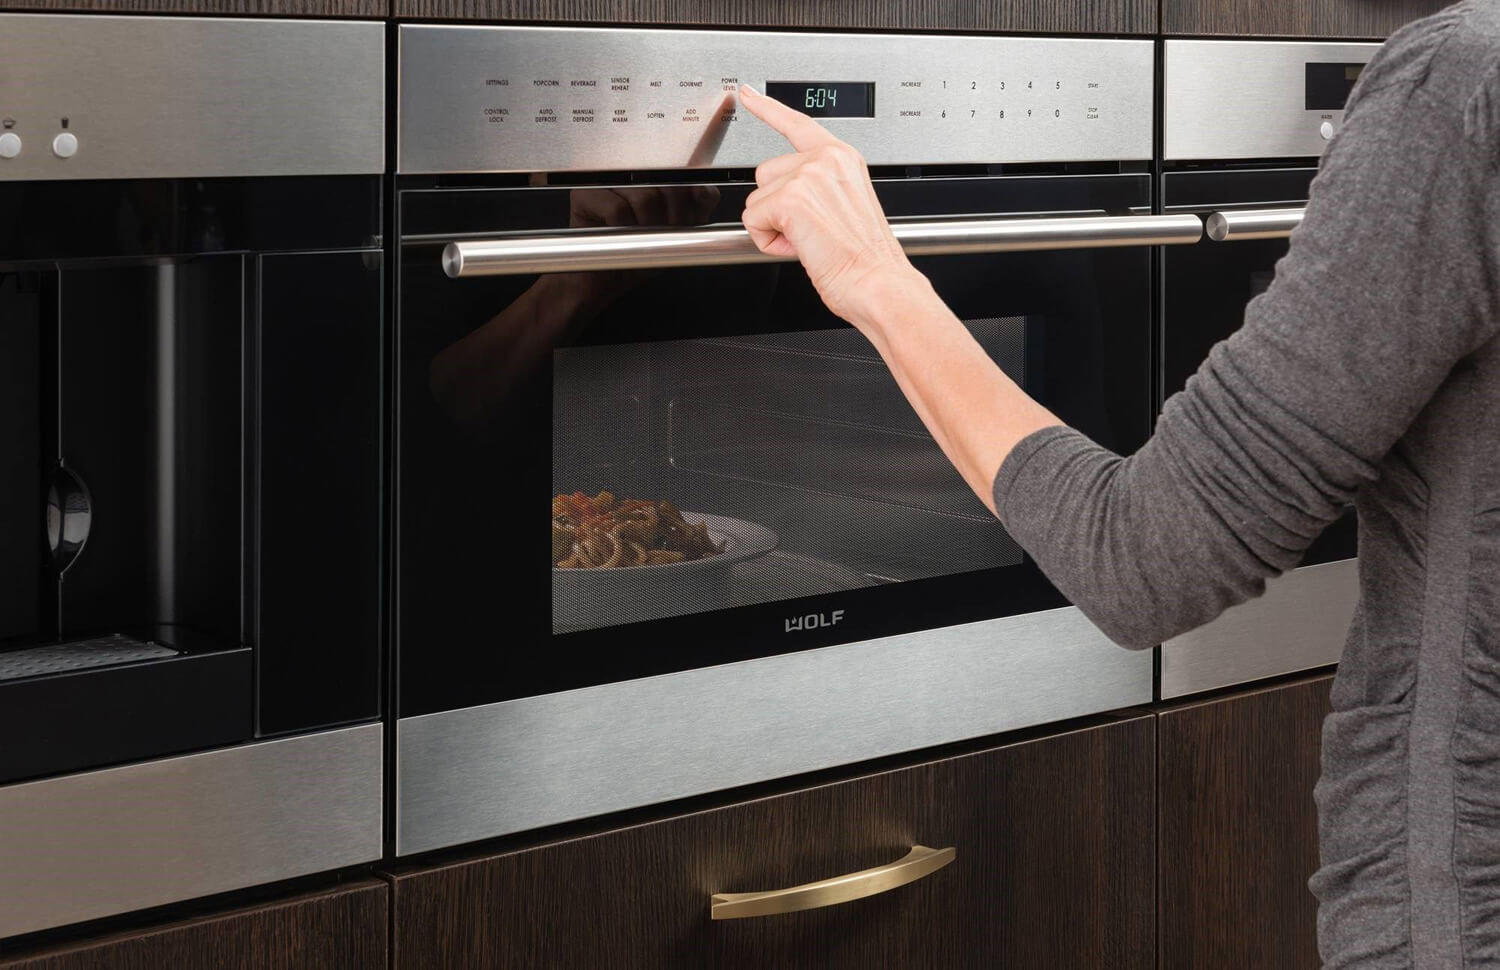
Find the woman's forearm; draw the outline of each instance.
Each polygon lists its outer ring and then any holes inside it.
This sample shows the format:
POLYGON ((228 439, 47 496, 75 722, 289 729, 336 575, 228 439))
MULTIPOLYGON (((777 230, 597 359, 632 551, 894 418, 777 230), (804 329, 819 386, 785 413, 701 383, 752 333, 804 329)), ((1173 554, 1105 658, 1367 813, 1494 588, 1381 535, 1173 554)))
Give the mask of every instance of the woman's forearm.
POLYGON ((873 281, 855 323, 879 351, 913 408, 976 495, 994 513, 993 483, 999 468, 1016 444, 1035 431, 1062 423, 1004 373, 945 304, 922 274, 912 270, 873 281))

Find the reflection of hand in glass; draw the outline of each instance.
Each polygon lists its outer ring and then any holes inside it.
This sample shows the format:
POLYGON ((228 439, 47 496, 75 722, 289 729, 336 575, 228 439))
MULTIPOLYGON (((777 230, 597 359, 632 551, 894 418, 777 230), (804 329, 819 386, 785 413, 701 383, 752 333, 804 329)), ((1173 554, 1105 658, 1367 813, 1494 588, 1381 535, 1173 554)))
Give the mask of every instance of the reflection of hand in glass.
MULTIPOLYGON (((472 431, 485 428, 514 386, 550 356, 552 349, 653 273, 649 270, 550 274, 542 277, 493 318, 434 356, 429 371, 430 393, 452 421, 472 431)), ((719 191, 710 185, 579 188, 570 193, 569 225, 574 228, 611 228, 701 225, 707 221, 719 201, 719 191)))
POLYGON ((685 185, 679 186, 607 187, 577 189, 570 193, 570 225, 574 227, 659 226, 700 225, 707 219, 719 201, 719 189, 708 185, 685 185))

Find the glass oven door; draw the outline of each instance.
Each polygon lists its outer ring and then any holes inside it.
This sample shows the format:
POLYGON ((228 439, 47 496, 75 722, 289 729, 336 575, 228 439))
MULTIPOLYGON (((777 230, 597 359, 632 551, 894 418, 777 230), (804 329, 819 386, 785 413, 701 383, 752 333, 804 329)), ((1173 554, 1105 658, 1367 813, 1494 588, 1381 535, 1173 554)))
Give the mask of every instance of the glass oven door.
MULTIPOLYGON (((1163 176, 1164 212, 1193 212, 1204 216, 1208 232, 1198 244, 1164 250, 1160 382, 1162 401, 1181 390, 1214 346, 1242 326, 1246 305, 1271 286, 1278 262, 1287 254, 1289 233, 1299 224, 1315 167, 1174 171, 1163 176)), ((1266 595, 1228 611, 1222 618, 1164 644, 1159 689, 1162 697, 1172 697, 1334 663, 1340 654, 1357 596, 1356 544, 1357 522, 1352 507, 1311 545, 1299 569, 1268 583, 1266 595)))
MULTIPOLYGON (((905 401, 882 361, 861 334, 826 312, 799 266, 746 259, 743 234, 728 228, 750 187, 742 183, 409 189, 401 193, 398 492, 399 711, 403 717, 1059 607, 1065 602, 969 490, 905 401), (600 226, 694 227, 666 239, 600 226)), ((1131 452, 1151 425, 1150 243, 1197 236, 1197 219, 1148 217, 1145 175, 895 179, 880 183, 882 199, 904 237, 926 239, 927 251, 982 245, 1016 251, 918 257, 917 264, 998 363, 1059 416, 1115 450, 1131 452), (1007 238, 955 241, 956 226, 1007 238), (971 213, 1006 215, 987 224, 971 213)))

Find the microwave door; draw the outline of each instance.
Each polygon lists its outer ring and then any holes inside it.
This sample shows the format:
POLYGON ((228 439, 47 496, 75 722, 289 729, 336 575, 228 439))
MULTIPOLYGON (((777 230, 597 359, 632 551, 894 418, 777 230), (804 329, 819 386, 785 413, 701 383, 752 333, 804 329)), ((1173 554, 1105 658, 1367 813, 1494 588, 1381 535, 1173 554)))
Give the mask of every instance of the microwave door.
MULTIPOLYGON (((653 229, 568 225, 579 196, 642 186, 409 188, 401 193, 397 331, 395 638, 399 853, 894 751, 860 722, 873 717, 907 744, 982 735, 1150 696, 1150 657, 1117 650, 1064 600, 948 462, 866 337, 827 311, 800 265, 765 259, 733 221, 748 185, 683 183, 678 219, 643 218, 653 229), (764 759, 682 779, 675 768, 764 737, 771 725, 808 734, 797 745, 759 744, 764 759), (456 776, 480 767, 505 793, 470 797, 456 776), (1088 684, 1052 690, 1064 665, 1089 669, 1088 684), (925 685, 907 697, 886 696, 900 684, 925 685), (438 807, 457 791, 461 810, 438 807)), ((1200 239, 1201 216, 1131 216, 1149 201, 1146 175, 884 180, 876 187, 915 264, 994 361, 1062 419, 1119 452, 1144 441, 1152 417, 1152 271, 1157 246, 1200 239)))
MULTIPOLYGON (((1064 605, 942 454, 863 335, 826 313, 801 268, 763 257, 740 228, 717 225, 669 230, 427 233, 403 247, 398 583, 402 716, 995 616, 1064 605), (468 644, 491 675, 455 682, 450 669, 427 660, 431 643, 468 644), (549 561, 539 549, 543 493, 551 497, 549 561), (557 656, 519 648, 551 639, 557 656)), ((892 223, 907 249, 998 364, 1067 420, 1122 451, 1136 447, 1149 421, 1149 247, 1198 239, 1199 216, 1110 215, 1084 211, 1034 216, 902 219, 892 223)))

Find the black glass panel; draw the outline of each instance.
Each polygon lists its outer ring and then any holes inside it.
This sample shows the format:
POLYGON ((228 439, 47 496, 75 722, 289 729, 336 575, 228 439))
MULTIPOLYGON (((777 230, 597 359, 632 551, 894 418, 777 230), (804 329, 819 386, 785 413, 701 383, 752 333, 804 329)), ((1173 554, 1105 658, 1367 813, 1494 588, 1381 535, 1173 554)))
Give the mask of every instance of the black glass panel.
POLYGON ((43 461, 42 418, 45 408, 42 383, 44 305, 50 310, 51 301, 47 283, 35 274, 0 274, 0 444, 7 458, 0 462, 0 592, 0 646, 8 639, 32 640, 40 634, 44 535, 42 476, 43 461))
MULTIPOLYGON (((602 194, 609 191, 640 191, 650 186, 632 185, 615 187, 583 186, 576 189, 534 188, 510 189, 415 189, 401 192, 400 230, 408 251, 428 248, 452 236, 510 231, 543 231, 591 228, 611 224, 598 210, 605 206, 617 209, 616 219, 628 219, 622 226, 640 225, 633 210, 620 210, 602 194), (412 239, 422 237, 432 241, 413 244, 412 239)), ((979 178, 929 178, 880 181, 878 188, 883 207, 891 218, 1095 210, 1118 213, 1148 204, 1149 177, 1145 175, 979 178)), ((747 195, 756 187, 752 183, 736 182, 711 185, 677 186, 659 201, 676 207, 658 219, 686 221, 689 215, 704 223, 737 223, 747 195)), ((414 253, 402 258, 419 260, 435 258, 414 253)))
POLYGON ((250 736, 254 683, 249 651, 242 648, 241 545, 243 257, 224 255, 194 260, 76 264, 29 272, 0 272, 0 383, 9 404, 0 420, 0 444, 7 456, 0 479, 0 734, 0 782, 240 741, 250 736))
MULTIPOLYGON (((1181 390, 1215 345, 1243 326, 1246 304, 1271 286, 1279 260, 1289 252, 1287 239, 1243 240, 1219 243, 1206 238, 1195 245, 1166 247, 1163 252, 1163 274, 1160 395, 1162 401, 1181 390)), ((1190 208, 1209 211, 1214 208, 1295 205, 1304 202, 1315 170, 1303 168, 1247 172, 1169 173, 1164 179, 1164 203, 1170 208, 1190 208)), ((1306 565, 1352 558, 1356 551, 1356 521, 1351 509, 1317 539, 1304 558, 1306 565)))
MULTIPOLYGON (((606 224, 721 221, 742 202, 745 186, 414 192, 402 197, 405 230, 435 238, 403 247, 401 272, 399 464, 400 712, 402 716, 1057 606, 1063 602, 947 464, 864 338, 828 313, 796 265, 451 281, 437 259, 445 212, 468 231, 606 224), (658 524, 679 509, 687 529, 706 531, 710 549, 675 562, 671 539, 620 532, 640 566, 558 569, 552 524, 543 532, 541 504, 551 495, 602 491, 647 503, 658 524)), ((993 359, 1065 419, 1115 449, 1133 451, 1149 426, 1149 250, 1125 249, 922 259, 919 265, 993 359)), ((1125 209, 1144 202, 1144 178, 944 180, 881 183, 882 197, 892 215, 1125 209)))
POLYGON ((379 712, 379 659, 381 360, 379 253, 346 253, 273 257, 261 259, 259 323, 259 620, 256 640, 260 687, 259 728, 262 735, 375 717, 379 712))
POLYGON ((0 487, 0 710, 13 743, 0 761, 0 781, 241 741, 255 730, 274 733, 378 716, 381 386, 381 254, 316 251, 377 242, 379 178, 0 185, 7 217, 0 221, 0 487), (315 251, 265 254, 243 250, 300 247, 315 251))
MULTIPOLYGON (((70 673, 15 680, 0 680, 0 736, 7 740, 0 748, 0 783, 193 751, 246 741, 252 738, 253 662, 248 648, 200 654, 186 654, 165 660, 77 669, 70 673)), ((0 667, 8 656, 0 652, 0 667)))
MULTIPOLYGON (((1289 251, 1286 239, 1212 241, 1206 237, 1196 245, 1164 247, 1163 258, 1161 401, 1180 391, 1215 345, 1241 327, 1247 303, 1271 286, 1277 262, 1289 251)), ((1170 209, 1191 209, 1206 213, 1217 208, 1249 208, 1304 204, 1315 170, 1309 168, 1238 172, 1172 172, 1163 177, 1163 204, 1170 209)))
POLYGON ((1277 262, 1285 255, 1289 247, 1285 238, 1228 242, 1203 241, 1193 246, 1169 247, 1164 254, 1165 277, 1162 399, 1179 392, 1208 355, 1210 349, 1242 326, 1247 303, 1270 286, 1277 262))
POLYGON ((11 261, 113 258, 227 252, 369 247, 380 234, 380 178, 376 176, 239 179, 70 181, 0 184, 0 264, 11 261))
POLYGON ((1317 172, 1313 166, 1244 170, 1202 170, 1169 172, 1162 179, 1162 205, 1168 209, 1209 209, 1220 206, 1262 206, 1284 204, 1293 205, 1300 204, 1307 199, 1310 185, 1317 172))
POLYGON ((43 475, 48 489, 50 570, 56 595, 56 637, 70 639, 129 631, 149 631, 150 638, 175 646, 180 629, 229 647, 241 643, 241 350, 244 337, 241 310, 242 257, 226 256, 179 263, 70 269, 59 272, 54 382, 56 414, 43 475))
POLYGON ((1305 70, 1305 109, 1325 111, 1343 110, 1354 87, 1365 67, 1366 63, 1307 63, 1305 70))

